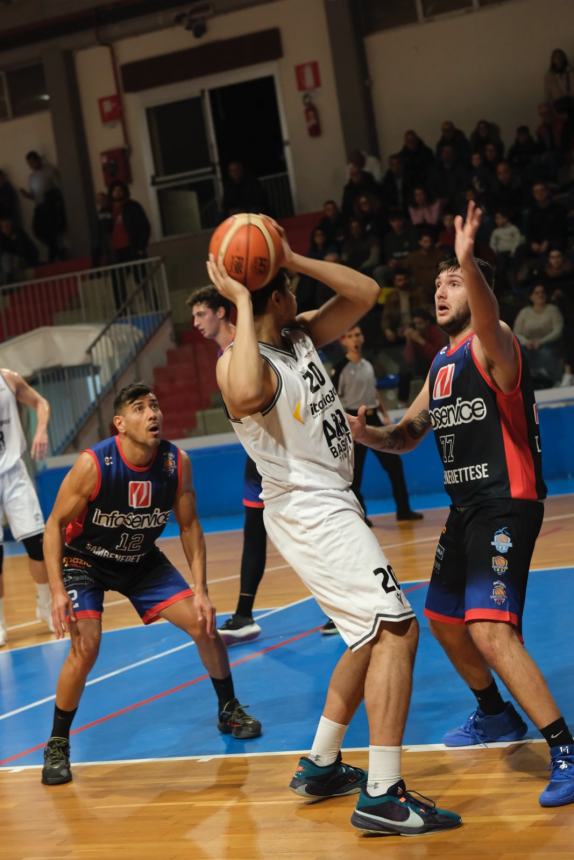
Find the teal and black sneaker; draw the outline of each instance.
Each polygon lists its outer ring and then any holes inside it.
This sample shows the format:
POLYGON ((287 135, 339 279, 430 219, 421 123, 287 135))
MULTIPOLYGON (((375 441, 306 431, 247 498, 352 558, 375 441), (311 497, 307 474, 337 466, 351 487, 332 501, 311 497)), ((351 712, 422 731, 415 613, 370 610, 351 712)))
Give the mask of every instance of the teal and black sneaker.
POLYGON ((363 769, 343 763, 339 752, 336 760, 333 764, 325 766, 316 765, 309 757, 301 757, 294 775, 289 785, 290 789, 310 803, 333 797, 343 796, 358 793, 366 783, 367 774, 363 769))
POLYGON ((407 791, 404 781, 400 780, 388 790, 386 794, 381 796, 370 796, 364 788, 351 818, 352 825, 366 833, 386 835, 416 835, 428 832, 454 828, 462 824, 461 817, 456 813, 437 808, 433 801, 415 792, 407 791))

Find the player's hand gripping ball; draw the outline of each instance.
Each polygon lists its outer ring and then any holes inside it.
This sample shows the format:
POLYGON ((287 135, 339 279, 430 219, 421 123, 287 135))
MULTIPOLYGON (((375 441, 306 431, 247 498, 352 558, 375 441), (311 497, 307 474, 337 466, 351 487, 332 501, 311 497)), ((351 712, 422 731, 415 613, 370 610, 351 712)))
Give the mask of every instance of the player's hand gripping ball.
POLYGON ((216 261, 221 262, 230 277, 244 285, 251 291, 256 291, 266 286, 276 275, 282 263, 283 255, 282 239, 272 220, 264 215, 246 213, 234 215, 222 222, 214 232, 210 240, 209 253, 213 255, 216 261))

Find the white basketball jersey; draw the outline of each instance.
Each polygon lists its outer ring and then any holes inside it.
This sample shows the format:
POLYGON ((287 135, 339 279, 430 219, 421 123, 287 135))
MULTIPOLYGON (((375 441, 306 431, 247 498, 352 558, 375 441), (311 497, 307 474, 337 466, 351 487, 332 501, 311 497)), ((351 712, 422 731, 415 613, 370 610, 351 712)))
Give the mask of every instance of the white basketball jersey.
POLYGON ((21 426, 16 397, 0 371, 0 474, 4 474, 20 460, 26 449, 26 441, 21 426))
POLYGON ((241 419, 231 418, 234 429, 243 447, 256 464, 262 479, 262 499, 269 500, 295 489, 310 490, 346 489, 351 485, 353 473, 353 444, 350 430, 341 402, 310 337, 300 328, 283 330, 285 349, 259 342, 260 353, 277 375, 278 385, 274 399, 264 412, 241 419))

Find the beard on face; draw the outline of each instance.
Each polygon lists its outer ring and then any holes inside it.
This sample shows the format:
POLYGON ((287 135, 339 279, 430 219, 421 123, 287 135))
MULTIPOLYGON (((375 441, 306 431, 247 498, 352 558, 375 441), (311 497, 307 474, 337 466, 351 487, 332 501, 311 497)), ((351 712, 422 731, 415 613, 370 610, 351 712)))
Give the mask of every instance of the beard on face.
POLYGON ((445 322, 439 325, 442 331, 443 331, 451 337, 455 337, 468 327, 471 317, 469 309, 468 308, 463 311, 460 311, 445 322))

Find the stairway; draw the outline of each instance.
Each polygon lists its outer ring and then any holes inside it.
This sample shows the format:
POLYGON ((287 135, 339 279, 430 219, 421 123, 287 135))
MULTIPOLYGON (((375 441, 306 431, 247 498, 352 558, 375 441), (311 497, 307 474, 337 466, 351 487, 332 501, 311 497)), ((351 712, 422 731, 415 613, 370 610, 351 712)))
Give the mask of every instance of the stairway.
POLYGON ((215 369, 217 358, 217 347, 214 342, 206 340, 195 331, 189 330, 181 335, 181 344, 167 351, 167 365, 154 368, 154 390, 158 398, 164 418, 163 437, 169 439, 180 439, 192 435, 198 424, 198 412, 209 410, 212 405, 213 397, 218 391, 215 374, 215 369))

